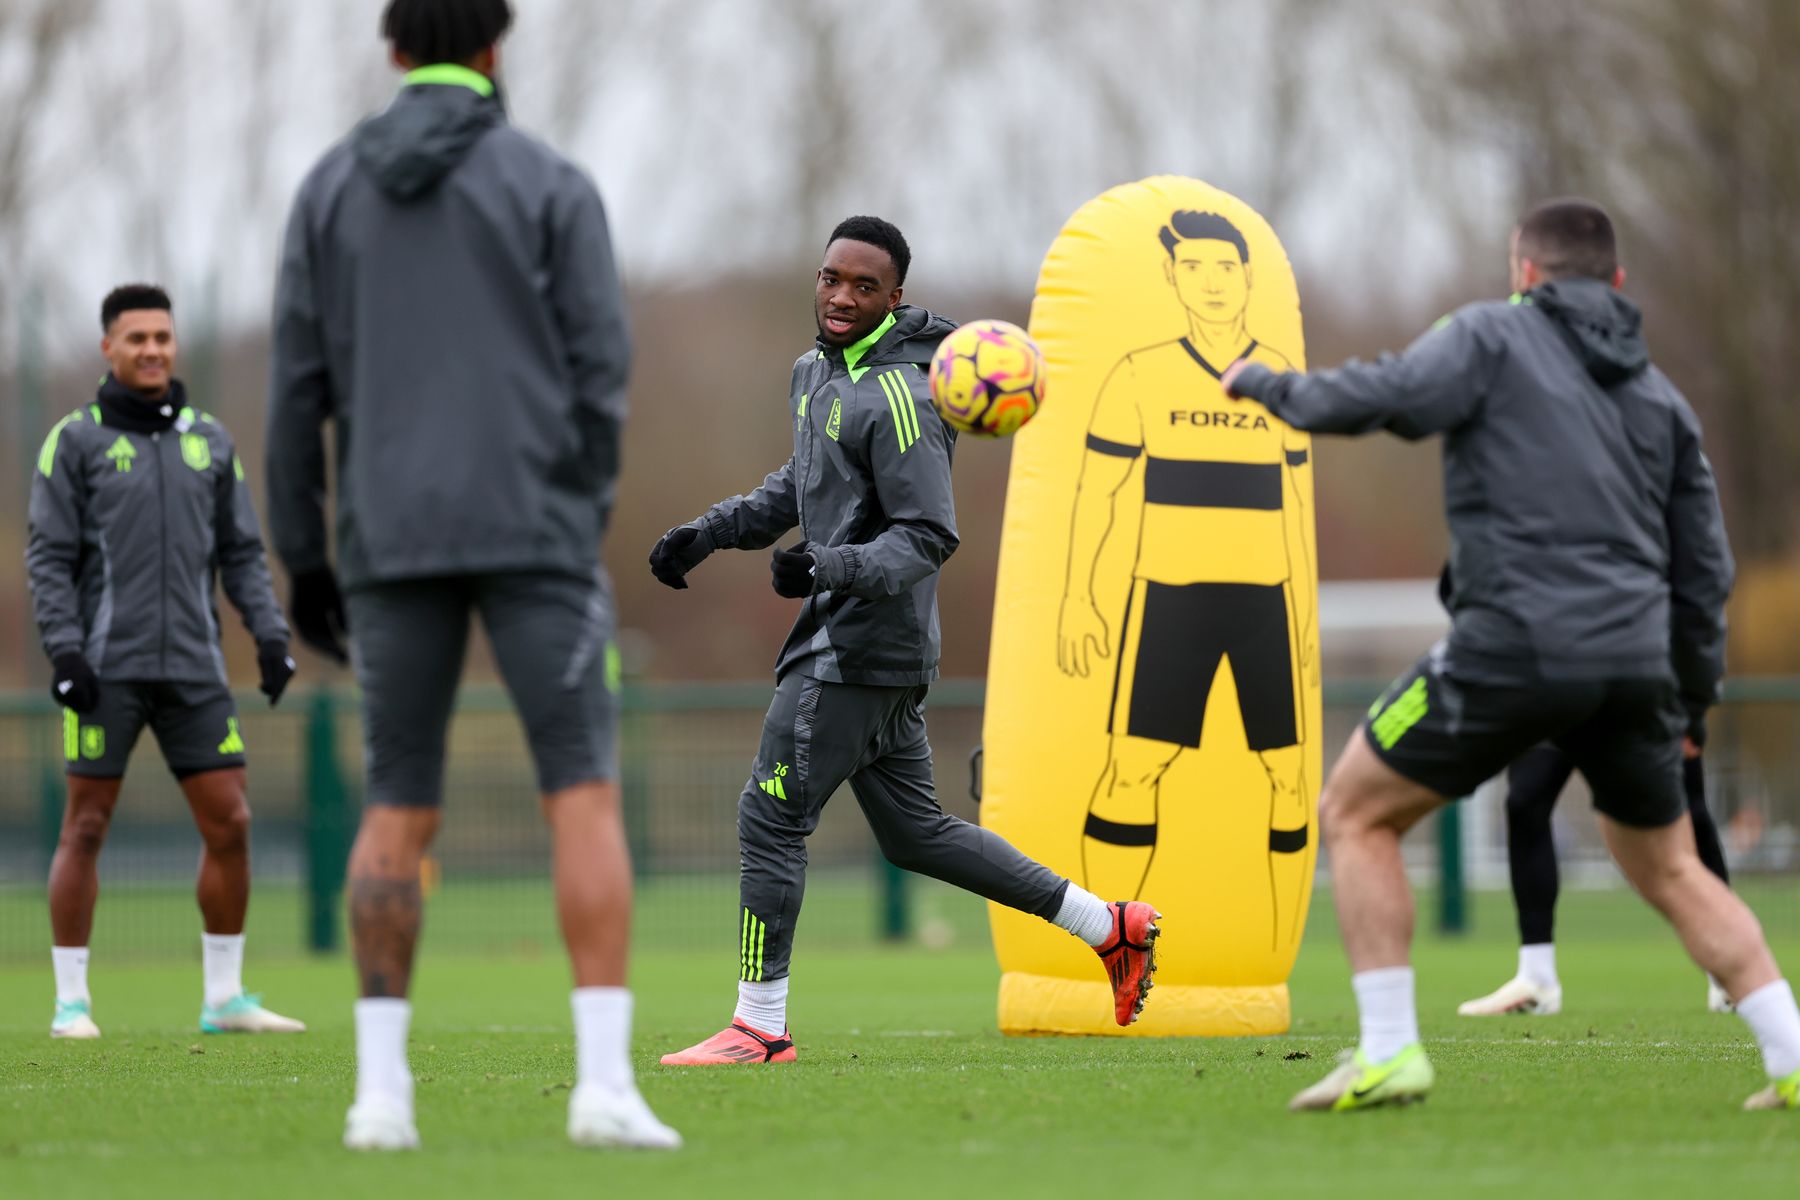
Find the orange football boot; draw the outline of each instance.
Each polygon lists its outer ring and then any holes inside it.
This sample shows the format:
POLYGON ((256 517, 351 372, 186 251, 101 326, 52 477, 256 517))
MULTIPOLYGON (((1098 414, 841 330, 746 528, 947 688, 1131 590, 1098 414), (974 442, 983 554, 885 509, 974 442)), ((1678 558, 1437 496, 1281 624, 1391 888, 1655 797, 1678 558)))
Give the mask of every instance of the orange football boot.
POLYGON ((1146 902, 1113 902, 1110 907, 1114 910, 1114 932, 1107 942, 1096 948, 1112 987, 1115 1001, 1115 1018, 1120 1027, 1132 1024, 1143 1010, 1155 970, 1155 941, 1160 931, 1155 922, 1162 915, 1146 902))
POLYGON ((777 1037, 766 1035, 735 1019, 726 1029, 695 1045, 681 1051, 665 1055, 660 1060, 663 1065, 688 1066, 780 1063, 796 1061, 797 1055, 794 1043, 786 1032, 777 1037))

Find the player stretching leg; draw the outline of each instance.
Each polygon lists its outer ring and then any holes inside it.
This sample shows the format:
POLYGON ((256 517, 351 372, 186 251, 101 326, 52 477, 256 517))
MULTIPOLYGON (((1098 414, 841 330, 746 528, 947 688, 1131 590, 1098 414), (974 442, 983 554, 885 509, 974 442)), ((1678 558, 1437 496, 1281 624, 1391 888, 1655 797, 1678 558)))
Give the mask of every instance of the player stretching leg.
POLYGON ((889 861, 1052 921, 1095 947, 1109 976, 1119 1025, 1134 1021, 1151 985, 1156 911, 1141 901, 1106 903, 1025 857, 997 835, 944 813, 936 801, 923 707, 939 661, 936 573, 957 545, 950 473, 954 436, 929 402, 925 368, 952 323, 900 300, 911 253, 897 228, 874 217, 852 217, 832 232, 816 282, 817 343, 793 367, 787 416, 793 427, 793 456, 751 493, 721 502, 695 521, 668 531, 649 555, 653 574, 671 588, 686 588, 685 575, 716 549, 765 549, 798 525, 805 540, 772 556, 773 589, 804 603, 777 665, 777 689, 738 809, 741 904, 736 927, 740 956, 738 1005, 726 1030, 661 1061, 675 1065, 781 1062, 796 1057, 786 1018, 790 953, 805 883, 806 843, 832 793, 847 780, 889 861))
POLYGON ((632 998, 625 984, 632 888, 618 790, 610 590, 596 557, 613 496, 629 354, 624 308, 600 196, 574 165, 508 125, 494 84, 498 42, 512 20, 506 0, 392 0, 381 25, 407 80, 387 111, 365 122, 311 171, 294 204, 278 283, 269 446, 270 512, 277 548, 294 578, 294 623, 307 641, 342 661, 345 608, 326 551, 323 422, 336 423, 337 549, 364 703, 367 800, 350 863, 349 909, 362 998, 356 1006, 358 1082, 343 1141, 352 1149, 393 1150, 418 1146, 406 1053, 409 983, 421 921, 420 863, 438 828, 447 726, 460 676, 471 610, 478 611, 531 747, 553 848, 552 874, 560 925, 572 962, 577 1071, 566 1127, 576 1143, 672 1149, 681 1143, 639 1097, 629 1059, 632 998))
POLYGON ((1345 1110, 1422 1099, 1434 1077, 1418 1036, 1409 953, 1414 909, 1400 854, 1400 836, 1423 816, 1472 789, 1543 740, 1566 752, 1591 786, 1607 846, 1634 887, 1672 923, 1693 959, 1723 984, 1754 1033, 1772 1083, 1745 1107, 1800 1107, 1800 1012, 1751 911, 1698 858, 1682 784, 1683 696, 1714 697, 1723 668, 1725 603, 1733 571, 1710 469, 1701 451, 1698 423, 1679 392, 1649 361, 1638 310, 1615 290, 1623 283, 1610 218, 1587 201, 1553 201, 1532 211, 1514 232, 1511 259, 1515 303, 1468 305, 1397 357, 1305 375, 1234 364, 1224 383, 1302 430, 1351 434, 1387 429, 1406 438, 1444 435, 1446 503, 1454 567, 1447 595, 1452 631, 1378 702, 1333 769, 1322 800, 1337 908, 1361 1018, 1361 1042, 1351 1060, 1293 1099, 1293 1109, 1345 1110))
MULTIPOLYGON (((1553 745, 1533 748, 1508 768, 1507 829, 1511 884, 1521 936, 1518 973, 1494 992, 1458 1006, 1458 1015, 1483 1016, 1519 1013, 1552 1014, 1561 1010, 1562 991, 1556 967, 1553 925, 1560 880, 1550 818, 1561 790, 1574 770, 1574 763, 1553 745)), ((1706 804, 1700 745, 1704 738, 1704 714, 1702 709, 1684 741, 1683 781, 1697 849, 1704 866, 1728 885, 1729 878, 1717 827, 1706 804)), ((1731 1000, 1720 984, 1708 977, 1707 1006, 1713 1012, 1730 1012, 1731 1000)))
POLYGON ((114 290, 102 303, 103 353, 109 364, 94 403, 60 420, 43 446, 31 486, 27 559, 35 616, 55 675, 51 692, 63 711, 68 800, 48 882, 57 1000, 51 1035, 60 1038, 98 1038, 87 982, 88 945, 98 894, 97 864, 133 745, 148 724, 187 800, 204 843, 196 894, 203 919, 203 1032, 299 1032, 304 1024, 269 1011, 243 989, 244 925, 250 890, 245 748, 224 666, 212 597, 218 580, 256 639, 262 691, 275 703, 293 674, 287 627, 273 593, 255 514, 230 437, 210 415, 195 411, 175 370, 178 347, 169 298, 160 288, 135 284, 114 290))

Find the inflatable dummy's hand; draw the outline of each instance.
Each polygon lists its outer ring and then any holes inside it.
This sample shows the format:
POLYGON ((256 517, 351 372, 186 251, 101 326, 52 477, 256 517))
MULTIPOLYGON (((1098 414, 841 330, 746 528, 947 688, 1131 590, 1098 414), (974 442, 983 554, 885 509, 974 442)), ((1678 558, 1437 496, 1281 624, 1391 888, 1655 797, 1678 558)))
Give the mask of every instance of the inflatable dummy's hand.
POLYGON ((1107 623, 1090 599, 1064 596, 1060 610, 1058 624, 1058 666, 1066 675, 1086 677, 1090 674, 1089 643, 1100 658, 1110 657, 1110 638, 1107 623))

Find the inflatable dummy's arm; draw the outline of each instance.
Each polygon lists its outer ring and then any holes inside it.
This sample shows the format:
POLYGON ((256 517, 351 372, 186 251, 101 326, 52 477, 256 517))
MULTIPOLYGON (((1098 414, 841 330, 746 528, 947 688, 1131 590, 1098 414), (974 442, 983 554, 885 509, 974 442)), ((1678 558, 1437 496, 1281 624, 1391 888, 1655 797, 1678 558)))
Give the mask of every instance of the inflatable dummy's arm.
MULTIPOLYGON (((1295 630, 1310 629, 1316 603, 1317 553, 1315 525, 1309 507, 1312 490, 1306 483, 1311 474, 1310 439, 1290 428, 1284 436, 1285 482, 1288 493, 1283 516, 1286 549, 1289 569, 1289 592, 1294 606, 1295 630)), ((1302 678, 1309 685, 1317 679, 1318 666, 1310 638, 1301 637, 1297 640, 1302 678)))
POLYGON ((1143 451, 1142 425, 1131 389, 1131 361, 1128 357, 1115 367, 1096 400, 1076 490, 1064 594, 1058 618, 1058 665, 1066 675, 1085 677, 1090 673, 1090 652, 1104 658, 1110 655, 1110 631, 1093 598, 1093 576, 1116 515, 1116 497, 1143 451))

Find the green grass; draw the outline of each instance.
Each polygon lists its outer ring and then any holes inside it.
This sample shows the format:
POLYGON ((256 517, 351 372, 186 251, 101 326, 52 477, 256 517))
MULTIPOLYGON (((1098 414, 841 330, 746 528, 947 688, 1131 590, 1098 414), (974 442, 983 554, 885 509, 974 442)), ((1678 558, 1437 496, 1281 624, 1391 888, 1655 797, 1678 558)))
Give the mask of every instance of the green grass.
MULTIPOLYGON (((1471 1022, 1453 1017, 1455 1003, 1499 983, 1514 957, 1504 897, 1478 897, 1475 936, 1420 942, 1420 1004, 1440 1087, 1424 1108, 1343 1116, 1289 1116, 1285 1099, 1324 1072, 1355 1031, 1344 962, 1325 911, 1316 913, 1293 985, 1296 1028, 1284 1037, 1239 1040, 1007 1039, 993 1031, 994 965, 986 946, 965 936, 946 950, 841 948, 802 935, 792 1010, 802 1061, 785 1069, 664 1070, 655 1057, 719 1026, 732 995, 730 945, 709 953, 644 945, 635 961, 638 1061, 644 1093, 690 1143, 680 1155, 652 1157, 575 1151, 560 1133, 572 1067, 564 966, 553 956, 495 957, 431 951, 430 940, 417 977, 413 1059, 424 1154, 356 1157, 335 1147, 353 1081, 349 969, 343 961, 254 960, 250 980, 277 1007, 309 1018, 314 1032, 296 1039, 201 1038, 194 1030, 199 980, 194 965, 95 965, 97 1013, 108 1035, 96 1044, 51 1043, 43 1034, 51 1006, 48 967, 0 969, 0 1196, 242 1196, 246 1197, 701 1196, 1559 1196, 1791 1195, 1800 1163, 1800 1117, 1735 1111, 1762 1073, 1741 1021, 1703 1012, 1704 984, 1652 918, 1619 893, 1568 894, 1561 929, 1567 1016, 1471 1022)), ((1800 918, 1793 886, 1758 892, 1780 955, 1800 963, 1800 918)), ((965 905, 950 926, 967 931, 979 914, 965 905)))

